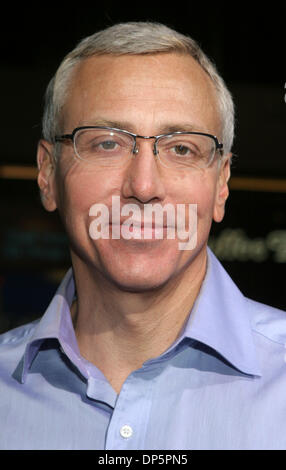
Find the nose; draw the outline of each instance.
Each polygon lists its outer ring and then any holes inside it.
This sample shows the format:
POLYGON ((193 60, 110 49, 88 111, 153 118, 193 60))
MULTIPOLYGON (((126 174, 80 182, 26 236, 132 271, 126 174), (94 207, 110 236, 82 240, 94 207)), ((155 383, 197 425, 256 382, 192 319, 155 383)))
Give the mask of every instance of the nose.
POLYGON ((123 198, 134 198, 143 203, 146 203, 153 200, 162 201, 165 197, 165 187, 161 167, 159 167, 155 153, 154 141, 140 139, 137 143, 135 151, 124 175, 124 179, 122 188, 123 198))

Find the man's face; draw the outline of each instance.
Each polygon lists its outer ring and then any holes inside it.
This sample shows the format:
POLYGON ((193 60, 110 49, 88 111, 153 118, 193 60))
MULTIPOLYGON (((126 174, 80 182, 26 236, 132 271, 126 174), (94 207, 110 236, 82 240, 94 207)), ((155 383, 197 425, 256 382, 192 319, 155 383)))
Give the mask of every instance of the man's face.
MULTIPOLYGON (((99 273, 124 290, 139 291, 151 289, 163 285, 203 259, 212 219, 221 221, 224 211, 224 204, 227 194, 228 163, 218 166, 217 159, 208 169, 177 170, 166 168, 159 163, 153 153, 153 141, 138 139, 139 153, 131 158, 127 165, 119 168, 98 167, 76 159, 72 145, 63 144, 56 171, 50 176, 53 180, 52 189, 53 206, 45 207, 49 209, 58 207, 70 241, 73 264, 84 263, 93 274, 99 273), (194 250, 179 250, 177 239, 114 239, 110 238, 94 240, 89 236, 89 229, 92 219, 89 214, 90 207, 94 204, 102 203, 111 210, 112 196, 120 196, 121 206, 132 203, 137 204, 143 213, 144 204, 197 204, 197 245, 194 250)), ((63 111, 62 133, 71 133, 74 128, 86 125, 112 125, 140 135, 150 136, 166 133, 171 129, 187 130, 191 125, 195 130, 210 133, 221 139, 221 127, 213 85, 207 75, 191 57, 170 53, 141 56, 104 56, 89 58, 79 65, 73 79, 63 111)))

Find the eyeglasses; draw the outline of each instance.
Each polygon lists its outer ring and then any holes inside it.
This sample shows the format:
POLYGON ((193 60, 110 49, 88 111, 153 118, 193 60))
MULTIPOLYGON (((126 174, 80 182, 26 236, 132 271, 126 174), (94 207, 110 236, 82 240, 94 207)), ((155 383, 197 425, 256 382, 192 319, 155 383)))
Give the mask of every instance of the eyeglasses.
POLYGON ((70 139, 73 143, 75 154, 81 160, 102 167, 118 167, 122 166, 129 160, 132 155, 138 154, 137 139, 154 139, 153 153, 158 159, 162 165, 169 168, 186 170, 196 168, 205 168, 211 165, 213 161, 217 151, 222 155, 223 144, 219 142, 216 136, 201 132, 188 132, 182 131, 154 136, 142 136, 120 129, 102 126, 86 126, 75 128, 71 134, 66 134, 54 137, 56 142, 63 142, 70 139))

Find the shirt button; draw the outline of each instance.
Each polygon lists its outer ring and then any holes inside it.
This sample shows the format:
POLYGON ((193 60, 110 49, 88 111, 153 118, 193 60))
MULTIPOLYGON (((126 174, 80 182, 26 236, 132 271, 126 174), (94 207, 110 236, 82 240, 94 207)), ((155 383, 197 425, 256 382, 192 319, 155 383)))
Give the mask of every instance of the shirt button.
POLYGON ((121 427, 120 432, 121 437, 122 437, 126 439, 130 438, 132 436, 133 432, 133 431, 132 427, 128 425, 125 425, 121 427))

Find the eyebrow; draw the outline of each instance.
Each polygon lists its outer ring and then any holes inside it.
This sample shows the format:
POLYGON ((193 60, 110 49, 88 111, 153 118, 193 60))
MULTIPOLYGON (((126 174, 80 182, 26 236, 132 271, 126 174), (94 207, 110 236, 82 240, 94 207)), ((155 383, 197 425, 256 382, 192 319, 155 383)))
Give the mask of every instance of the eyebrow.
MULTIPOLYGON (((120 121, 108 120, 99 118, 95 120, 81 122, 78 126, 100 126, 116 128, 122 130, 126 130, 132 133, 137 134, 134 124, 128 121, 120 121)), ((157 135, 166 134, 171 134, 175 132, 185 131, 186 132, 198 131, 205 132, 209 132, 208 130, 196 125, 189 123, 190 122, 185 123, 181 123, 175 124, 171 123, 167 123, 161 126, 159 124, 156 136, 157 135)))
POLYGON ((165 124, 164 126, 160 127, 160 133, 163 134, 167 134, 182 131, 189 132, 202 130, 202 128, 199 128, 199 127, 189 123, 182 123, 178 124, 165 124))
POLYGON ((132 132, 133 132, 134 128, 134 126, 130 123, 126 121, 119 121, 109 120, 98 118, 99 119, 89 121, 87 122, 80 123, 80 126, 90 126, 88 125, 95 126, 101 126, 108 127, 117 128, 121 130, 126 130, 132 132))

